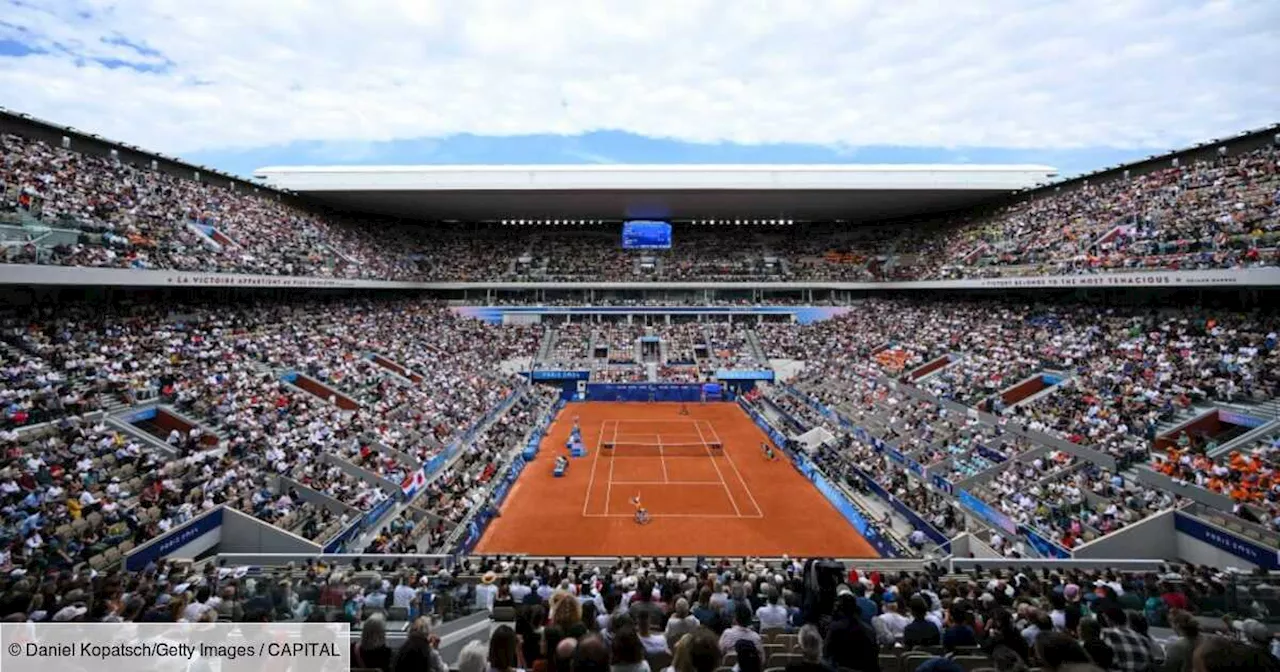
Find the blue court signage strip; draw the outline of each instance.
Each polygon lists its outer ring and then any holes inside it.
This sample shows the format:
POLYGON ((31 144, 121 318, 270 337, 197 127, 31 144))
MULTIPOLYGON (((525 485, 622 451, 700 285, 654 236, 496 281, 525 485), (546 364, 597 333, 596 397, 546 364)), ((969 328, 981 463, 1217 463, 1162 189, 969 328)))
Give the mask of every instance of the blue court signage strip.
POLYGON ((1237 536, 1226 531, 1180 512, 1174 512, 1175 529, 1179 532, 1268 570, 1280 570, 1280 549, 1272 548, 1245 538, 1237 536))
POLYGON ((219 507, 201 516, 196 518, 158 538, 133 550, 124 559, 125 569, 129 571, 141 571, 149 564, 162 559, 188 545, 199 541, 206 536, 219 534, 223 516, 223 508, 219 507))
POLYGON ((526 373, 533 382, 589 380, 590 376, 590 371, 564 370, 536 370, 526 373))
POLYGON ((965 490, 956 490, 955 494, 961 505, 969 509, 989 523, 997 527, 1009 535, 1016 535, 1018 530, 1017 525, 1005 514, 965 490))
POLYGON ((951 547, 950 539, 895 496, 884 488, 867 473, 860 468, 854 467, 854 471, 862 480, 868 489, 874 494, 891 505, 894 510, 908 520, 914 529, 921 530, 929 539, 942 548, 945 552, 950 553, 951 547))
POLYGON ((1067 549, 1031 527, 1026 525, 1019 525, 1019 530, 1025 537, 1033 548, 1035 548, 1042 556, 1047 557, 1061 559, 1068 559, 1072 557, 1072 553, 1067 549))
POLYGON ((131 413, 123 418, 126 423, 133 424, 153 419, 158 415, 157 407, 153 407, 145 408, 131 413))
POLYGON ((978 453, 987 459, 997 464, 1003 463, 1007 460, 1006 456, 981 444, 977 444, 976 449, 978 453))
POLYGON ((718 370, 715 375, 716 378, 723 381, 770 381, 774 380, 774 372, 771 370, 718 370))
POLYGON ((586 395, 588 401, 625 401, 648 402, 701 402, 703 395, 703 385, 698 383, 591 383, 587 385, 586 395))
POLYGON ((793 466, 811 482, 814 486, 828 501, 876 551, 880 557, 889 558, 898 557, 897 550, 889 539, 880 534, 879 530, 845 496, 840 490, 828 481, 814 465, 802 454, 792 454, 793 466))

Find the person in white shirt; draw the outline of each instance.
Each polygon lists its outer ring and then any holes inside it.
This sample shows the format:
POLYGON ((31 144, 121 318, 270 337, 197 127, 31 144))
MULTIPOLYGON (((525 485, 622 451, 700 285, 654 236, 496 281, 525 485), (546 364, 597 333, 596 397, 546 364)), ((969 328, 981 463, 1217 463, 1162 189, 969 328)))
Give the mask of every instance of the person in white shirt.
POLYGON ((407 609, 411 606, 416 594, 413 588, 408 585, 408 578, 401 576, 398 581, 392 596, 392 606, 397 607, 401 607, 407 609))
POLYGON ((687 598, 681 597, 676 600, 673 615, 667 620, 665 634, 668 644, 674 645, 686 634, 695 631, 700 624, 697 618, 690 613, 689 604, 687 598))
POLYGON ((521 577, 517 577, 512 580, 509 589, 513 600, 517 605, 523 604, 525 597, 533 590, 527 585, 525 585, 521 577))
POLYGON ((780 604, 780 595, 775 586, 766 584, 763 591, 767 603, 756 610, 756 616, 759 621, 761 630, 770 629, 782 629, 788 625, 789 616, 787 608, 780 604))
POLYGON ((494 601, 497 595, 496 574, 491 571, 484 573, 480 584, 475 587, 475 603, 477 607, 482 608, 488 611, 492 611, 494 601))
POLYGON ((876 634, 878 642, 883 645, 890 645, 901 639, 906 627, 912 620, 899 613, 896 598, 892 593, 885 593, 884 612, 872 619, 872 624, 876 634))

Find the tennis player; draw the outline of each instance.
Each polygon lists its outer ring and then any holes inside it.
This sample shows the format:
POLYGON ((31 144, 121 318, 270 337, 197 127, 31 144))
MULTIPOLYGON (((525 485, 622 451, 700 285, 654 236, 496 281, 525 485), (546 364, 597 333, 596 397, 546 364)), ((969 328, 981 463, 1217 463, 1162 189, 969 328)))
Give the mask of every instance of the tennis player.
POLYGON ((641 525, 646 524, 651 521, 647 509, 642 505, 640 493, 636 493, 638 494, 630 500, 635 509, 635 522, 641 525))
POLYGON ((772 461, 776 460, 777 456, 773 446, 767 442, 762 442, 761 445, 762 451, 764 455, 768 460, 772 461))

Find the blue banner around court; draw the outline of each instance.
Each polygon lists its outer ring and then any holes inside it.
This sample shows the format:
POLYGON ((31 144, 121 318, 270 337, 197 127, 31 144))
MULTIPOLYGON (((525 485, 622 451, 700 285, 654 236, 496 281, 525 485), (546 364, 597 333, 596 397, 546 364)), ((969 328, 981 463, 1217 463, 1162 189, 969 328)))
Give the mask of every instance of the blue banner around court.
POLYGON ((1191 537, 1267 570, 1280 570, 1280 549, 1268 547, 1209 524, 1197 518, 1176 511, 1174 521, 1176 531, 1191 537))
POLYGON ((1005 462, 1008 458, 1006 456, 982 444, 977 444, 976 450, 979 454, 997 464, 1005 462))
POLYGON ((1031 546, 1037 550, 1041 556, 1062 559, 1067 559, 1073 557, 1069 550, 1053 541, 1030 526, 1024 525, 1019 525, 1020 532, 1025 535, 1031 546))
POLYGON ((956 490, 955 494, 961 505, 967 508, 988 522, 1010 535, 1017 534, 1017 525, 1005 514, 965 490, 956 490))
POLYGON ((727 381, 770 381, 774 380, 774 372, 771 370, 718 370, 715 375, 716 379, 727 381))
POLYGON ((590 371, 564 370, 537 370, 525 373, 535 382, 558 381, 565 381, 588 380, 590 377, 590 371))
POLYGON ((907 519, 914 529, 921 530, 929 539, 942 548, 945 552, 949 553, 951 548, 950 539, 908 506, 891 493, 886 490, 867 473, 859 468, 854 468, 855 472, 871 492, 883 500, 889 503, 897 513, 907 519))
POLYGON ((703 395, 703 386, 699 383, 588 383, 587 388, 587 400, 592 401, 671 402, 701 402, 703 395))

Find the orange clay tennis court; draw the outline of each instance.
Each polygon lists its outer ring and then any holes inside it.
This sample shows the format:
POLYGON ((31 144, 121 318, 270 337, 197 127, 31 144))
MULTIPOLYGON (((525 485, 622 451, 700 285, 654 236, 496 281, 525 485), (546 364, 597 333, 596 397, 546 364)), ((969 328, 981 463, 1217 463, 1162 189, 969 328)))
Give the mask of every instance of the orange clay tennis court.
POLYGON ((475 549, 480 554, 578 555, 701 555, 829 557, 859 558, 878 557, 872 547, 789 462, 780 450, 776 461, 767 460, 760 445, 768 439, 738 405, 730 403, 687 404, 688 414, 681 414, 679 403, 570 403, 552 422, 536 459, 526 467, 475 549), (577 416, 587 456, 571 459, 564 477, 553 477, 554 458, 569 453, 565 445, 577 416), (646 525, 637 524, 632 500, 638 495, 653 520, 646 525))

